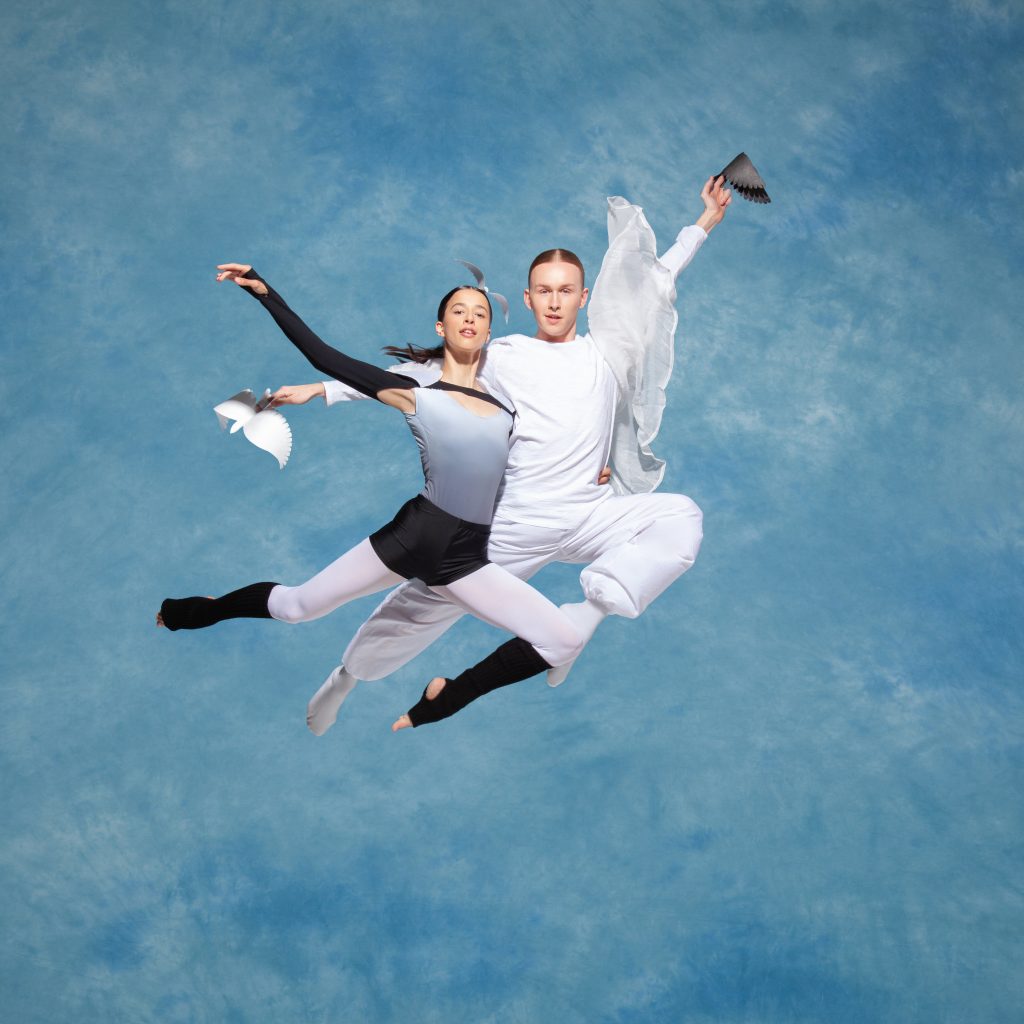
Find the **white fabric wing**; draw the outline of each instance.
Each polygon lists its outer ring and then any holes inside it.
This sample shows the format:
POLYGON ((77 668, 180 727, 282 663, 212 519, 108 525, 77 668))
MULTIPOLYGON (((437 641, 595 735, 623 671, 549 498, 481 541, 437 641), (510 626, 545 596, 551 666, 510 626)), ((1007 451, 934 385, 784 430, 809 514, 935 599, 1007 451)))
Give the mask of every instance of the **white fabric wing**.
POLYGON ((659 432, 665 401, 665 389, 673 370, 674 338, 678 317, 674 304, 676 296, 673 275, 657 258, 656 240, 641 208, 620 197, 608 198, 609 247, 594 286, 588 312, 590 334, 616 379, 619 391, 611 449, 612 486, 617 494, 642 493, 654 490, 663 478, 666 463, 655 456, 650 447, 659 432))
POLYGON ((281 469, 285 467, 292 449, 292 435, 288 423, 281 414, 274 410, 266 409, 251 417, 243 426, 243 431, 247 439, 256 446, 272 454, 277 460, 281 469))

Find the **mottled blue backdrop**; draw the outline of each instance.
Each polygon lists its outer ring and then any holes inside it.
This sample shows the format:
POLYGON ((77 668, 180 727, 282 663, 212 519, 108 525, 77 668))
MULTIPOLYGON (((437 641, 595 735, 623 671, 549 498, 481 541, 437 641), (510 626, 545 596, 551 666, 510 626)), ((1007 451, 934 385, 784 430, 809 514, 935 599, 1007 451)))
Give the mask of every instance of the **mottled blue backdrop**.
MULTIPOLYGON (((37 1, 0 14, 0 277, 3 283, 3 681, 0 693, 0 1017, 4 1022, 381 1021, 1004 1024, 1024 1006, 1022 607, 1024 140, 1021 6, 1012 2, 588 2, 489 4, 37 1), (469 621, 391 680, 360 687, 323 740, 306 732, 303 708, 374 599, 302 628, 247 621, 188 636, 156 631, 152 615, 166 593, 218 592, 254 579, 300 580, 385 520, 418 484, 417 458, 400 417, 372 406, 293 409, 294 455, 282 473, 264 453, 218 431, 210 406, 235 391, 316 379, 257 307, 212 277, 218 261, 253 261, 326 336, 369 358, 386 342, 429 341, 437 297, 456 280, 452 256, 482 263, 493 286, 515 294, 536 250, 564 244, 596 270, 605 247, 604 196, 620 193, 643 205, 663 244, 700 213, 699 184, 742 148, 758 163, 775 202, 766 208, 737 201, 680 282, 678 360, 658 452, 670 460, 665 489, 688 493, 704 508, 706 539, 698 565, 639 620, 607 622, 561 690, 536 681, 498 693, 444 726, 392 736, 387 728, 434 672, 455 670, 493 646, 497 634, 469 621)), ((558 567, 537 579, 559 601, 577 593, 576 571, 558 567)), ((517 304, 512 329, 533 323, 517 304)))

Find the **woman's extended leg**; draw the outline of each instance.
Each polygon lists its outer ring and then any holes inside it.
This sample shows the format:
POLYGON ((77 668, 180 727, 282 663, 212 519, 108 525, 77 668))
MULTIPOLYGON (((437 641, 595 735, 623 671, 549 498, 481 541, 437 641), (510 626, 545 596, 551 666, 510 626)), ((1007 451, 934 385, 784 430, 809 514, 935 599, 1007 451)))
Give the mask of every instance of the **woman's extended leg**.
POLYGON ((490 690, 522 680, 575 658, 585 641, 574 624, 550 601, 528 584, 492 563, 444 588, 450 596, 468 611, 495 626, 515 633, 516 637, 502 645, 486 659, 453 680, 435 679, 428 686, 418 704, 394 723, 393 730, 440 720, 449 716, 490 690))
POLYGON ((309 621, 327 614, 348 601, 398 584, 404 579, 386 567, 374 551, 368 540, 364 540, 308 581, 294 588, 273 583, 252 584, 216 599, 198 597, 164 600, 157 622, 172 630, 204 628, 229 618, 246 617, 272 618, 291 623, 309 621))
POLYGON ((433 588, 442 590, 475 616, 526 641, 549 666, 561 665, 578 655, 582 637, 576 627, 552 602, 531 585, 495 563, 488 564, 444 588, 433 588))
POLYGON ((271 592, 268 602, 268 611, 273 618, 290 623, 309 621, 322 617, 351 600, 398 585, 406 579, 387 568, 366 539, 344 554, 308 581, 296 587, 278 586, 271 592))

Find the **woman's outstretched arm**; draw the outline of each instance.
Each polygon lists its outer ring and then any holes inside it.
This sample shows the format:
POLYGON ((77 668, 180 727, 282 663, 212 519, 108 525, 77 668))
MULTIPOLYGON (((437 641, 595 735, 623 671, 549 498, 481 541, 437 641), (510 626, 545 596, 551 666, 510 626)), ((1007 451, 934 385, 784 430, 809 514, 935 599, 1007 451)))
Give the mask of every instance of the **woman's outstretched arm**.
POLYGON ((307 326, 272 287, 267 284, 250 265, 229 263, 218 266, 217 281, 232 280, 245 289, 266 308, 283 332, 316 369, 354 388, 361 393, 410 413, 415 407, 415 400, 408 392, 420 385, 413 378, 393 373, 345 354, 327 344, 307 326))

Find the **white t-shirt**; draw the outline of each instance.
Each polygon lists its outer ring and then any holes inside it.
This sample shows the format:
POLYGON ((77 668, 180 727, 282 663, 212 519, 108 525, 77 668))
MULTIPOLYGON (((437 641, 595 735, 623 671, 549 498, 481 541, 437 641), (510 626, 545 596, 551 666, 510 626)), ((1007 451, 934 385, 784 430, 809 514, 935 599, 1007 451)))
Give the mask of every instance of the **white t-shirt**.
POLYGON ((479 376, 490 387, 508 396, 516 411, 513 442, 495 517, 538 526, 558 528, 581 521, 596 504, 612 495, 609 487, 596 482, 608 459, 617 397, 616 383, 608 365, 588 334, 563 342, 549 342, 522 335, 512 335, 491 341, 479 376))

